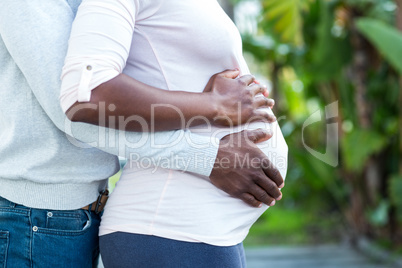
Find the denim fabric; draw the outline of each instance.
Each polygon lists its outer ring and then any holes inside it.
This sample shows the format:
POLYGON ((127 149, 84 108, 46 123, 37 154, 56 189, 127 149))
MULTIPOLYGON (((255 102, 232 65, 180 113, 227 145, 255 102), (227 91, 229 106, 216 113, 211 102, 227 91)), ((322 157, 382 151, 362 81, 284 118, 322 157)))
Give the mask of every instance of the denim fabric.
POLYGON ((0 268, 11 267, 16 267, 20 268, 29 267, 35 268, 60 267, 96 267, 99 253, 98 232, 100 221, 100 216, 92 212, 86 211, 81 209, 65 211, 34 209, 13 203, 5 199, 0 197, 0 268))
POLYGON ((100 237, 100 245, 102 261, 105 268, 135 267, 142 268, 203 268, 246 268, 244 249, 242 243, 237 245, 224 247, 220 246, 215 246, 203 243, 196 243, 173 240, 154 236, 120 232, 116 232, 100 237))

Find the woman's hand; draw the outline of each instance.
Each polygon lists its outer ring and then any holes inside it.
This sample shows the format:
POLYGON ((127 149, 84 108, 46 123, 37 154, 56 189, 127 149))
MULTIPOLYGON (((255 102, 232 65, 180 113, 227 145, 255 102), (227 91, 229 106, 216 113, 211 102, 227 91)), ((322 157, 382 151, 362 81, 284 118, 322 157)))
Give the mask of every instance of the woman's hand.
POLYGON ((211 102, 213 105, 216 115, 213 120, 213 124, 221 126, 233 126, 254 121, 259 121, 272 122, 276 120, 275 116, 269 114, 265 111, 260 110, 259 108, 268 107, 272 108, 274 104, 274 100, 264 97, 268 95, 267 88, 257 83, 252 75, 247 75, 237 78, 239 74, 239 70, 226 70, 211 77, 204 90, 204 94, 209 94, 211 102))
POLYGON ((69 119, 73 121, 83 122, 128 131, 134 131, 149 132, 182 129, 210 122, 215 125, 224 126, 232 126, 254 121, 272 122, 277 118, 258 108, 274 106, 274 101, 265 97, 261 93, 266 93, 266 88, 256 83, 254 76, 248 75, 236 78, 239 74, 239 70, 229 70, 214 75, 207 84, 203 93, 196 93, 180 91, 171 91, 159 89, 145 84, 124 74, 119 75, 93 89, 90 102, 76 102, 66 112, 69 119), (141 122, 132 118, 142 118, 141 122))

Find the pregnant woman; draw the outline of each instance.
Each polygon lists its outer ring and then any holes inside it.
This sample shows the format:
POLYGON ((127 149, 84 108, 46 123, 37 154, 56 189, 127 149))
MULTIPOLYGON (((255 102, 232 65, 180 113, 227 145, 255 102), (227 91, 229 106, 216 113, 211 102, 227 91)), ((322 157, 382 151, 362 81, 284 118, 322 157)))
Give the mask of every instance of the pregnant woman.
MULTIPOLYGON (((254 84, 242 54, 241 38, 235 26, 215 0, 102 0, 84 0, 79 10, 72 30, 69 49, 63 74, 63 83, 61 100, 63 109, 69 113, 80 114, 79 110, 75 110, 77 102, 96 101, 90 91, 97 87, 97 93, 104 91, 105 100, 107 112, 113 111, 117 115, 124 114, 135 105, 115 98, 129 84, 136 83, 139 102, 146 103, 153 98, 155 104, 170 103, 155 109, 155 122, 148 128, 148 112, 139 112, 146 119, 130 121, 126 128, 139 131, 160 130, 189 127, 189 131, 210 136, 212 142, 218 142, 225 135, 246 129, 269 128, 273 135, 271 139, 258 145, 280 172, 276 177, 285 177, 287 166, 287 147, 277 123, 246 122, 250 115, 233 120, 238 114, 245 115, 245 111, 236 112, 233 103, 226 103, 218 98, 231 92, 222 92, 213 87, 205 87, 211 76, 221 70, 237 68, 243 76, 238 79, 231 79, 235 89, 235 83, 249 84, 254 107, 272 106, 271 102, 258 94, 264 92, 261 87, 254 84), (100 85, 106 81, 114 81, 113 91, 100 85), (155 88, 165 89, 155 96, 155 88), (178 107, 182 117, 172 107, 178 107), (159 94, 166 100, 160 103, 159 94)), ((100 241, 102 258, 106 267, 246 267, 242 244, 251 226, 269 206, 263 205, 256 208, 230 196, 213 185, 209 178, 184 172, 143 165, 134 158, 126 166, 120 179, 105 209, 100 230, 100 241)), ((274 116, 268 107, 252 112, 255 116, 271 122, 274 116)), ((259 160, 251 157, 245 161, 239 161, 239 166, 247 168, 259 160)), ((99 120, 94 117, 92 123, 115 127, 109 119, 99 120)), ((235 91, 241 104, 250 103, 241 91, 235 91)), ((220 78, 237 76, 237 71, 233 70, 220 74, 220 78)), ((279 185, 272 185, 277 191, 275 198, 280 199, 279 185)), ((85 110, 89 114, 91 110, 89 105, 85 110)), ((194 146, 202 146, 194 140, 194 146)), ((201 161, 200 165, 210 165, 201 161)), ((271 206, 276 202, 272 199, 271 206)))

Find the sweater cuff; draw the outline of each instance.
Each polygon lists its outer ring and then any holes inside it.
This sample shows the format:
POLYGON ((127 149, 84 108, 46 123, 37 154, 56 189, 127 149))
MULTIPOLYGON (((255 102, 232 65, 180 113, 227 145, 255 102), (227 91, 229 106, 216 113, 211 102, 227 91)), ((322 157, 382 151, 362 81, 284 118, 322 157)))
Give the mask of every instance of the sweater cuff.
POLYGON ((219 147, 220 139, 210 136, 206 136, 194 134, 186 131, 187 140, 192 142, 183 142, 184 147, 180 152, 182 159, 187 159, 187 161, 181 162, 178 163, 183 163, 183 165, 179 164, 178 169, 183 171, 190 172, 209 177, 212 171, 217 155, 219 147))

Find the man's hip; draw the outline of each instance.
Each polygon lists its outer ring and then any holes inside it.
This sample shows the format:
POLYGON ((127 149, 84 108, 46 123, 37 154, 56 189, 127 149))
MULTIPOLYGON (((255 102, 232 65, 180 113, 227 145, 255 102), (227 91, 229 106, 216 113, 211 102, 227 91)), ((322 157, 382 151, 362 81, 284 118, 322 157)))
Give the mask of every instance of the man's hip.
POLYGON ((100 215, 90 209, 86 210, 82 209, 61 211, 57 210, 36 209, 13 203, 6 199, 0 197, 0 267, 92 267, 97 260, 99 251, 98 246, 98 232, 100 221, 100 215))

